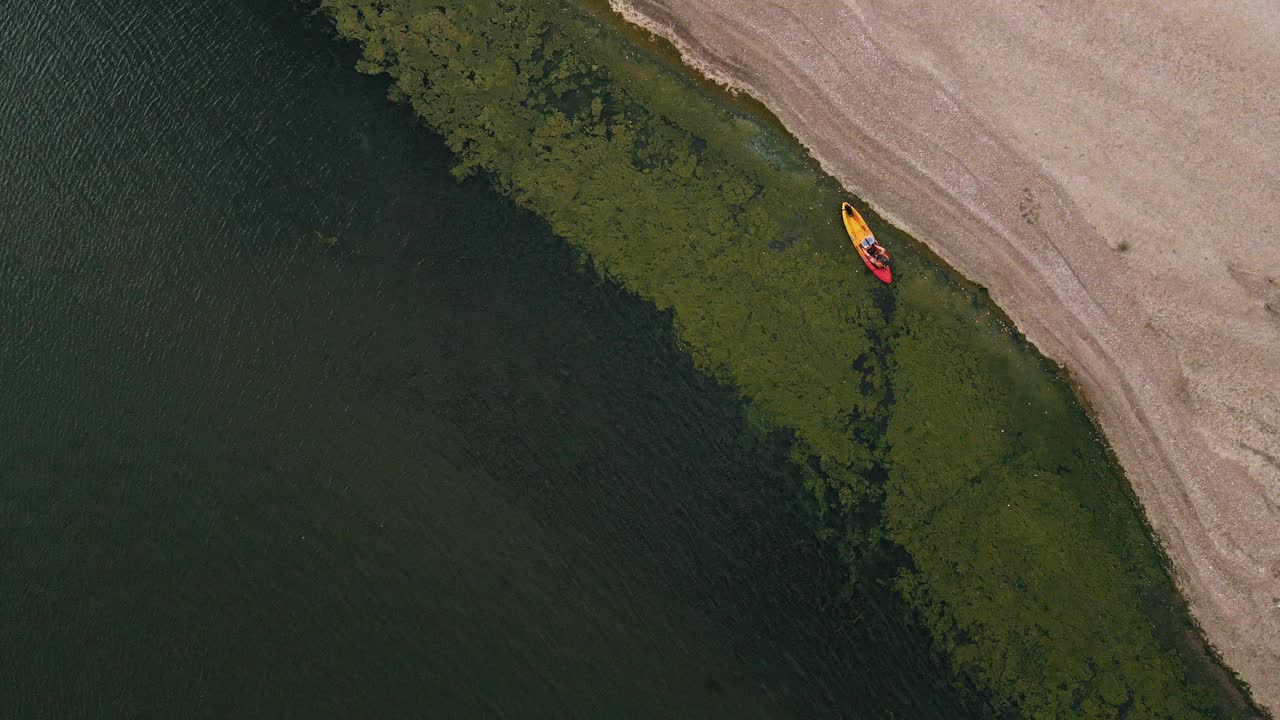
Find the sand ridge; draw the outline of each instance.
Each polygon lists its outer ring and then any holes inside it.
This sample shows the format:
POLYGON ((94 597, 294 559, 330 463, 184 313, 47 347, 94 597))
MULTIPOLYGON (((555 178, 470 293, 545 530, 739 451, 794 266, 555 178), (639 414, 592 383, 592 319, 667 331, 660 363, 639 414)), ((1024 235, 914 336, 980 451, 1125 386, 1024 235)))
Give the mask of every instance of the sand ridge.
POLYGON ((1280 233, 1271 215, 1280 209, 1280 27, 1280 6, 1260 0, 1199 4, 1122 0, 1103 6, 985 0, 968 3, 873 0, 609 0, 624 17, 673 41, 688 63, 713 79, 759 98, 840 182, 983 286, 1042 352, 1066 366, 1093 407, 1174 567, 1176 578, 1211 643, 1272 713, 1280 711, 1280 233))

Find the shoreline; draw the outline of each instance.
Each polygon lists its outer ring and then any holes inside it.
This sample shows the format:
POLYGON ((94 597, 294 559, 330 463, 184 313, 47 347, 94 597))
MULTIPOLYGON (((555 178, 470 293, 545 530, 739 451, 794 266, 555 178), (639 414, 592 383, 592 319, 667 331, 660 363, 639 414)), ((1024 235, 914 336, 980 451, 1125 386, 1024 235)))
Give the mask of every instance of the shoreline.
MULTIPOLYGON (((1014 10, 977 9, 968 21, 945 16, 950 11, 914 8, 893 17, 874 0, 823 0, 792 11, 784 4, 743 8, 725 0, 678 4, 665 0, 609 0, 621 17, 672 42, 686 63, 710 79, 754 98, 776 115, 828 174, 988 292, 1031 344, 1067 371, 1120 463, 1197 623, 1215 652, 1250 685, 1255 701, 1275 713, 1280 701, 1280 540, 1280 364, 1273 360, 1280 351, 1280 255, 1262 233, 1270 197, 1280 198, 1280 178, 1263 167, 1280 149, 1257 141, 1271 126, 1267 96, 1261 96, 1262 125, 1242 132, 1234 114, 1215 125, 1199 114, 1189 130, 1171 119, 1166 134, 1133 129, 1165 112, 1170 97, 1190 106, 1237 78, 1191 73, 1197 84, 1180 95, 1139 88, 1137 98, 1109 93, 1102 77, 1131 61, 1157 90, 1170 79, 1165 60, 1132 60, 1120 49, 1111 65, 1089 59, 1091 36, 1070 52, 1085 58, 1079 66, 1053 66, 1058 17, 1020 18, 1014 10), (1081 79, 1078 102, 1117 127, 1082 128, 1034 93, 1011 99, 1038 71, 1081 79), (1206 213, 1218 221, 1204 231, 1218 253, 1207 263, 1189 257, 1202 246, 1183 237, 1200 227, 1179 226, 1157 210, 1186 205, 1187 198, 1208 199, 1206 213), (1015 22, 1024 34, 974 61, 973 48, 985 48, 976 22, 1007 32, 1015 22), (1183 145, 1182 161, 1122 164, 1123 153, 1152 152, 1171 142, 1183 145), (1202 142, 1224 150, 1205 164, 1190 158, 1202 142), (1206 328, 1205 315, 1222 322, 1206 328), (943 39, 938 27, 956 28, 943 39)), ((1159 16, 1146 24, 1159 26, 1152 45, 1173 53, 1194 34, 1179 35, 1178 21, 1159 16)), ((1221 73, 1272 73, 1271 50, 1263 47, 1258 67, 1245 71, 1231 65, 1221 73)), ((1198 69, 1195 53, 1174 67, 1198 69)))

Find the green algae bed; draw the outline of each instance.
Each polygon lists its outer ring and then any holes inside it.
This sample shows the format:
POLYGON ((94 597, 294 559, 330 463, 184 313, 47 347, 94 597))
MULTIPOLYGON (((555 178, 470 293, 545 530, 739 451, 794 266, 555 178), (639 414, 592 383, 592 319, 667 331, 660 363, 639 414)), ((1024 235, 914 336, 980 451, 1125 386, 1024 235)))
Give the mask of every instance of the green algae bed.
POLYGON ((1165 571, 1161 555, 1104 443, 1054 367, 1020 341, 993 307, 909 239, 868 213, 873 228, 895 255, 895 285, 874 283, 857 262, 839 224, 840 189, 789 141, 758 119, 709 95, 631 36, 576 3, 473 0, 322 0, 338 34, 361 44, 360 70, 391 77, 390 99, 407 104, 454 150, 457 177, 483 173, 506 195, 542 216, 602 274, 671 313, 679 340, 701 370, 737 389, 757 429, 792 433, 792 459, 816 501, 815 531, 841 558, 846 574, 842 598, 855 623, 859 598, 891 594, 899 600, 903 622, 923 626, 950 666, 957 687, 978 687, 976 700, 991 714, 1033 717, 1246 717, 1256 713, 1237 685, 1206 651, 1165 571))

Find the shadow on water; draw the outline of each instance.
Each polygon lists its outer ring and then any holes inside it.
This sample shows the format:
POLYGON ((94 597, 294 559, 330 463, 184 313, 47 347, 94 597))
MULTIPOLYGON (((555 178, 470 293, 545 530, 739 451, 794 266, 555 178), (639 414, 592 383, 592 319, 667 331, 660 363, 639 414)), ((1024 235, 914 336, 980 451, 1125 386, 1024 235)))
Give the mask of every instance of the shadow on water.
POLYGON ((749 432, 737 395, 697 373, 673 342, 669 317, 588 273, 538 219, 510 207, 481 181, 453 182, 448 151, 401 109, 379 104, 385 83, 353 75, 349 52, 308 31, 286 3, 93 4, 20 0, 0 6, 0 39, 9 50, 0 70, 0 151, 6 156, 2 225, 0 457, 0 667, 0 706, 8 716, 393 716, 398 715, 956 717, 950 681, 894 605, 830 606, 839 566, 812 538, 811 514, 785 438, 749 432))

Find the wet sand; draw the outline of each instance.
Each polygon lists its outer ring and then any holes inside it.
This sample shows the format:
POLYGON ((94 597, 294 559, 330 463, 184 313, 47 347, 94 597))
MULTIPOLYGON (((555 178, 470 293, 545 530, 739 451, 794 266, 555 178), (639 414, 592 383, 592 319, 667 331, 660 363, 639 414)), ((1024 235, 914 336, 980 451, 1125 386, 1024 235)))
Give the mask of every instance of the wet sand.
POLYGON ((1173 564, 1177 580, 1209 640, 1273 713, 1280 710, 1280 230, 1280 63, 1280 10, 1267 0, 1198 4, 1119 0, 1104 7, 989 0, 963 4, 880 0, 787 0, 771 3, 730 0, 610 0, 625 17, 673 41, 689 63, 710 77, 760 99, 839 181, 989 291, 1038 349, 1066 367, 1092 406, 1173 564))

